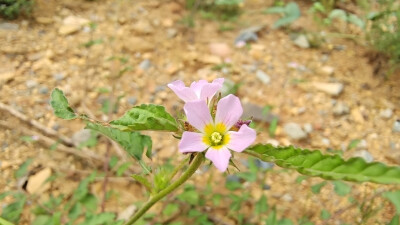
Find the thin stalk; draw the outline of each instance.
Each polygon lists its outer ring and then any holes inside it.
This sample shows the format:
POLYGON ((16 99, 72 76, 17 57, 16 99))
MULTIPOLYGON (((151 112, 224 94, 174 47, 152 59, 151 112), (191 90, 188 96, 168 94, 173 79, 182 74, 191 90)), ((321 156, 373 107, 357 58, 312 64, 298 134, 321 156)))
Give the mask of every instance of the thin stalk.
POLYGON ((179 171, 186 165, 189 160, 189 157, 188 157, 182 161, 172 172, 168 180, 168 184, 178 172, 179 171))
POLYGON ((202 163, 204 159, 204 154, 202 153, 198 153, 189 167, 182 175, 182 176, 170 185, 155 195, 151 197, 145 205, 132 217, 129 220, 125 225, 131 225, 133 224, 140 218, 157 202, 170 193, 176 189, 190 178, 200 166, 202 163))

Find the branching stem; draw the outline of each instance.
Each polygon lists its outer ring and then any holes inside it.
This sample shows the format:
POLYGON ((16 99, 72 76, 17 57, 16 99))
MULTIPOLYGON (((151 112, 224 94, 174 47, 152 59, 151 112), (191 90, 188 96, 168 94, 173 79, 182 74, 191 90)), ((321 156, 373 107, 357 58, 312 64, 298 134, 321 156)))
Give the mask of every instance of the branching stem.
POLYGON ((150 198, 146 204, 134 215, 129 220, 125 225, 131 225, 133 224, 139 219, 157 202, 170 193, 176 189, 190 178, 200 166, 204 160, 204 154, 202 153, 198 153, 195 157, 193 161, 187 170, 183 173, 181 177, 175 181, 170 185, 158 193, 151 197, 150 198))

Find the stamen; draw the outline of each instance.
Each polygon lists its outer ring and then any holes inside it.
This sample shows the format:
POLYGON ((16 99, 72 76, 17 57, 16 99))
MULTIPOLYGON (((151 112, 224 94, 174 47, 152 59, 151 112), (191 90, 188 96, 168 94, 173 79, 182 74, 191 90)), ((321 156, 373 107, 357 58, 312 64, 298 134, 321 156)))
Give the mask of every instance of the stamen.
POLYGON ((220 143, 222 139, 222 135, 218 132, 213 132, 211 135, 211 140, 214 144, 218 144, 220 143))

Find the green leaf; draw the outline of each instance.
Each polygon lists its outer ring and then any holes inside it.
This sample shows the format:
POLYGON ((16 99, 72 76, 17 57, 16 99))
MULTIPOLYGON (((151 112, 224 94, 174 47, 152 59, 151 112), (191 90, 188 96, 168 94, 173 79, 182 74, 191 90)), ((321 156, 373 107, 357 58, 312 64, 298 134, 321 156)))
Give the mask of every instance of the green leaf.
POLYGON ((155 192, 157 193, 161 191, 167 187, 170 180, 169 181, 170 172, 169 168, 165 167, 160 167, 156 172, 153 179, 154 187, 155 192))
POLYGON ((298 18, 301 16, 300 10, 297 4, 298 3, 292 2, 291 2, 286 5, 285 10, 286 11, 285 14, 289 16, 297 19, 298 18))
POLYGON ((349 14, 348 19, 349 22, 361 28, 364 28, 365 26, 365 25, 364 21, 357 16, 358 15, 353 14, 349 14))
POLYGON ((320 193, 321 188, 325 186, 327 183, 328 182, 324 181, 320 183, 315 185, 311 186, 311 189, 314 194, 316 194, 320 193))
POLYGON ((80 200, 80 204, 81 203, 83 204, 87 211, 94 213, 95 212, 97 208, 98 202, 97 197, 90 193, 85 196, 85 197, 80 200))
POLYGON ((121 176, 130 166, 131 164, 130 162, 126 162, 124 163, 120 166, 119 167, 116 172, 117 176, 121 176))
POLYGON ((184 192, 177 196, 177 197, 180 201, 188 203, 191 205, 197 205, 199 202, 200 198, 199 194, 195 189, 193 186, 189 186, 189 185, 185 187, 184 192))
POLYGON ((93 182, 96 175, 96 173, 94 172, 80 182, 77 189, 74 191, 73 198, 78 201, 84 198, 89 192, 88 187, 91 182, 93 182))
POLYGON ((176 213, 179 209, 179 205, 174 203, 169 203, 165 208, 162 213, 163 213, 164 216, 169 216, 167 217, 171 216, 176 213))
POLYGON ((81 214, 83 211, 81 203, 77 202, 78 203, 75 203, 71 209, 70 209, 68 214, 68 218, 72 221, 76 220, 81 214))
POLYGON ((345 21, 347 20, 347 16, 345 11, 341 9, 333 9, 330 13, 328 17, 330 19, 332 19, 337 18, 343 20, 341 21, 345 21))
POLYGON ((306 178, 310 178, 307 176, 298 176, 296 179, 296 183, 301 183, 302 181, 308 179, 306 178))
POLYGON ((52 221, 52 217, 48 215, 38 215, 33 222, 32 225, 50 225, 52 221))
POLYGON ((256 215, 260 215, 264 213, 268 210, 268 206, 267 199, 265 195, 262 195, 260 199, 256 202, 255 207, 255 211, 256 215))
POLYGON ((31 158, 30 158, 26 160, 18 169, 14 174, 15 178, 17 178, 17 179, 22 177, 26 175, 27 175, 28 171, 28 168, 31 163, 32 163, 33 159, 31 158))
POLYGON ((56 88, 52 91, 51 95, 51 99, 50 103, 54 111, 54 114, 58 117, 62 119, 69 120, 77 118, 77 115, 69 105, 68 101, 64 94, 60 89, 56 88))
POLYGON ((352 158, 346 161, 337 155, 323 155, 319 150, 313 151, 305 149, 296 148, 292 146, 284 147, 275 147, 269 144, 264 145, 260 144, 249 148, 246 152, 253 156, 257 157, 264 161, 274 162, 276 164, 281 167, 294 169, 305 175, 321 177, 325 179, 336 180, 341 180, 361 182, 370 182, 386 184, 400 184, 400 167, 388 166, 379 162, 367 163, 362 158, 352 158))
POLYGON ((109 166, 111 169, 115 167, 114 166, 118 163, 119 158, 117 156, 113 155, 113 157, 112 155, 109 162, 109 166))
POLYGON ((355 139, 351 141, 348 146, 347 149, 350 150, 357 147, 361 140, 359 139, 355 139))
POLYGON ((397 191, 390 192, 386 192, 381 195, 386 198, 392 202, 396 209, 396 213, 399 215, 400 215, 400 190, 397 191))
POLYGON ((101 213, 96 215, 91 215, 87 217, 85 221, 80 224, 81 225, 98 225, 107 224, 114 221, 115 215, 114 213, 106 212, 105 213, 101 213))
POLYGON ((289 17, 285 17, 281 18, 274 23, 273 26, 274 29, 284 26, 289 25, 293 22, 298 19, 298 17, 288 16, 289 17))
POLYGON ((265 225, 276 225, 277 223, 276 213, 276 209, 274 208, 268 216, 267 220, 266 221, 265 225))
POLYGON ((152 187, 151 183, 147 180, 147 178, 141 175, 137 174, 133 174, 132 177, 133 178, 144 186, 145 186, 146 189, 150 192, 152 191, 152 187))
POLYGON ((275 6, 277 7, 273 7, 267 8, 268 9, 264 10, 264 13, 269 14, 281 13, 285 13, 285 8, 283 7, 275 6))
POLYGON ((212 197, 212 199, 213 205, 218 206, 219 206, 222 198, 222 195, 220 194, 214 194, 212 197))
POLYGON ((324 210, 321 210, 321 214, 320 215, 321 219, 326 220, 330 218, 331 216, 331 215, 326 209, 322 209, 324 210))
POLYGON ((285 218, 280 220, 279 220, 277 224, 278 225, 293 225, 293 222, 289 219, 285 218))
POLYGON ((137 132, 128 132, 122 131, 116 128, 102 126, 102 125, 89 122, 85 128, 90 129, 97 131, 115 141, 121 145, 124 149, 126 151, 132 156, 136 159, 140 161, 145 150, 147 148, 146 154, 150 159, 151 155, 152 141, 150 137, 146 135, 143 135, 137 132))
POLYGON ((14 225, 14 224, 0 217, 0 224, 3 225, 14 225))
POLYGON ((271 137, 275 137, 275 133, 277 128, 278 122, 278 118, 273 118, 270 124, 269 128, 268 132, 269 130, 269 136, 271 137))
POLYGON ((144 104, 134 107, 128 111, 120 118, 109 123, 122 130, 132 131, 145 130, 149 130, 170 131, 174 132, 178 130, 178 126, 174 118, 167 112, 163 106, 150 104, 148 105, 144 104))
POLYGON ((400 223, 400 215, 395 215, 392 219, 388 225, 399 225, 400 223))
POLYGON ((26 202, 26 196, 23 194, 18 194, 13 197, 15 197, 15 201, 9 204, 2 209, 2 212, 1 217, 7 220, 18 224, 20 217, 26 202))
POLYGON ((332 182, 334 186, 334 191, 340 196, 344 196, 350 193, 351 191, 351 186, 350 186, 343 182, 339 181, 334 181, 332 182))

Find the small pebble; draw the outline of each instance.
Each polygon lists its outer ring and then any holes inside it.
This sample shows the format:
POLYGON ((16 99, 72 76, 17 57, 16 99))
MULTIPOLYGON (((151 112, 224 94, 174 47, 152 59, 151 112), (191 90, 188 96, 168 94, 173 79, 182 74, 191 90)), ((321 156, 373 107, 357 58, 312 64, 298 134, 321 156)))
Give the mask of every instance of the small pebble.
POLYGON ((362 150, 354 152, 353 157, 360 157, 362 158, 368 163, 372 162, 374 159, 372 155, 366 150, 362 150))
POLYGON ((287 201, 285 202, 290 202, 294 199, 293 198, 289 193, 287 193, 282 196, 282 200, 287 201))
POLYGON ((301 48, 309 48, 310 46, 310 44, 306 36, 304 35, 299 35, 295 40, 294 38, 293 43, 297 46, 301 48))
POLYGON ((167 28, 167 38, 171 39, 172 38, 173 38, 177 35, 178 31, 177 30, 173 28, 169 28, 168 30, 167 28))
POLYGON ((52 127, 53 130, 58 131, 60 129, 60 125, 58 124, 54 124, 52 127))
POLYGON ((313 131, 313 127, 311 123, 307 123, 303 125, 304 131, 307 133, 311 133, 313 131))
POLYGON ((396 120, 393 125, 393 131, 396 132, 400 132, 400 120, 396 120))
POLYGON ((262 161, 258 159, 257 160, 256 158, 255 163, 258 168, 264 169, 262 170, 267 170, 272 168, 274 167, 274 163, 266 162, 262 161))
POLYGON ((387 109, 386 109, 380 112, 380 117, 384 118, 385 119, 390 119, 393 113, 393 110, 389 108, 387 109))
POLYGON ((326 138, 322 138, 322 142, 325 146, 329 146, 330 144, 330 140, 326 138))
POLYGON ((333 109, 333 113, 335 116, 339 116, 344 115, 349 113, 350 111, 349 107, 344 103, 342 102, 337 102, 334 107, 333 109))
POLYGON ((31 89, 32 88, 36 87, 38 83, 34 80, 27 80, 26 83, 27 88, 31 89))
POLYGON ((263 185, 262 189, 265 190, 270 190, 271 188, 271 186, 267 184, 263 184, 263 185))
POLYGON ((303 131, 303 130, 299 124, 295 123, 288 123, 284 125, 284 131, 290 138, 295 140, 299 140, 303 139, 307 137, 307 133, 303 131))
POLYGON ((43 86, 39 88, 39 93, 41 94, 45 94, 43 95, 48 94, 49 90, 47 87, 43 86))
POLYGON ((64 74, 62 73, 57 73, 53 75, 53 76, 56 81, 60 81, 64 79, 64 74))
POLYGON ((15 23, 11 23, 5 22, 4 23, 0 23, 0 29, 5 30, 17 30, 19 29, 19 25, 15 23))
POLYGON ((139 68, 142 70, 147 71, 151 66, 151 61, 148 59, 143 60, 139 65, 139 68))
POLYGON ((236 175, 229 175, 226 177, 226 181, 229 182, 240 182, 240 177, 239 177, 236 175))
POLYGON ((137 103, 137 98, 135 97, 128 97, 128 99, 127 100, 129 104, 134 105, 137 103))
POLYGON ((266 73, 261 70, 257 70, 256 73, 257 78, 265 84, 269 84, 271 79, 266 73))

